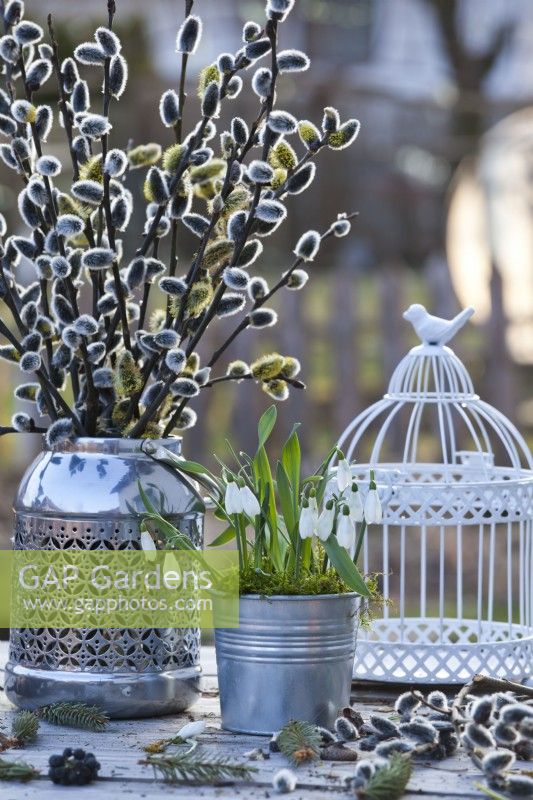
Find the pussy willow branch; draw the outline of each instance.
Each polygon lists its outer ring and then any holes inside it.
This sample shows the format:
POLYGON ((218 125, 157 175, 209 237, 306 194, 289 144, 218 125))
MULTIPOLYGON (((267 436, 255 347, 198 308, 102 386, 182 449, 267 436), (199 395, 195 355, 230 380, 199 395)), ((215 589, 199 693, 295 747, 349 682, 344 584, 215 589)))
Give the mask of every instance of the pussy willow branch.
MULTIPOLYGON (((266 293, 264 297, 256 301, 253 306, 252 310, 256 310, 268 302, 277 291, 288 283, 291 275, 296 269, 304 263, 304 259, 298 257, 291 266, 272 288, 266 293)), ((215 364, 227 348, 241 332, 249 326, 250 322, 250 315, 246 315, 240 323, 217 350, 213 354, 207 365, 211 367, 215 364)), ((334 235, 331 226, 320 236, 322 242, 334 235)), ((358 215, 358 211, 347 215, 347 219, 352 219, 358 215)))
MULTIPOLYGON (((182 53, 180 73, 178 96, 178 106, 179 110, 178 119, 175 128, 176 143, 181 143, 182 138, 183 120, 183 112, 186 99, 186 94, 185 89, 187 66, 189 57, 188 53, 182 53)), ((193 8, 194 0, 185 0, 185 19, 189 16, 193 8)))
MULTIPOLYGON (((87 347, 84 339, 82 338, 80 348, 87 386, 87 418, 86 422, 88 435, 93 435, 96 431, 96 426, 98 410, 98 399, 93 380, 92 367, 88 357, 87 347)), ((42 176, 48 198, 48 209, 54 228, 57 224, 57 207, 53 193, 52 182, 48 176, 42 176)), ((77 298, 77 293, 71 277, 67 276, 63 281, 68 293, 70 303, 77 317, 79 313, 77 298)), ((27 101, 32 102, 32 94, 28 87, 23 59, 21 57, 19 64, 27 101)), ((34 144, 38 158, 42 156, 41 144, 34 123, 31 123, 31 129, 34 144)), ((56 232, 59 251, 63 258, 67 257, 66 250, 63 237, 56 232)))
MULTIPOLYGON (((271 70, 272 76, 269 89, 269 93, 264 104, 264 108, 267 127, 269 116, 274 104, 276 84, 278 74, 277 57, 277 21, 269 20, 266 27, 266 32, 271 44, 271 70)), ((198 328, 189 342, 186 349, 186 354, 189 355, 193 352, 215 315, 221 300, 226 290, 225 284, 221 282, 198 328)), ((242 236, 235 247, 229 267, 235 266, 252 231, 255 220, 254 216, 261 197, 262 187, 258 183, 255 188, 252 202, 242 236)), ((268 126, 265 131, 262 155, 262 159, 266 162, 271 145, 268 126)))
MULTIPOLYGON (((266 30, 271 44, 271 67, 272 77, 269 90, 269 94, 264 103, 264 113, 267 119, 273 107, 275 95, 275 89, 278 72, 277 61, 277 21, 269 20, 266 30)), ((211 302, 198 328, 187 344, 185 351, 187 356, 191 355, 213 318, 226 289, 225 283, 221 282, 217 289, 211 302)), ((175 378, 170 374, 152 402, 145 410, 137 423, 130 432, 130 437, 140 436, 165 399, 175 378)), ((258 183, 255 188, 252 202, 245 227, 240 239, 236 244, 230 266, 235 266, 253 227, 255 211, 260 200, 262 188, 258 183)), ((196 273, 202 261, 203 252, 195 261, 191 270, 186 293, 181 301, 180 316, 182 316, 187 303, 187 299, 196 273)), ((202 242, 204 250, 220 214, 214 211, 208 230, 204 236, 202 242)), ((263 146, 263 159, 266 160, 270 147, 269 135, 267 129, 263 146)), ((183 401, 181 401, 169 424, 178 419, 183 401)), ((229 185, 229 164, 227 167, 225 188, 227 192, 229 185)))

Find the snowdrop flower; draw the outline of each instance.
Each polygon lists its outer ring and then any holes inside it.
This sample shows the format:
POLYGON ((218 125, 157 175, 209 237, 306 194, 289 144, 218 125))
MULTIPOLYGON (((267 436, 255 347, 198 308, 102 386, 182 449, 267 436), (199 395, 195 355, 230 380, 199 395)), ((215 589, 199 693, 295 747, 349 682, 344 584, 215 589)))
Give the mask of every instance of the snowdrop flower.
POLYGON ((335 506, 333 500, 329 500, 325 506, 319 517, 316 529, 316 534, 319 539, 324 542, 328 539, 333 529, 335 517, 335 506))
POLYGON ((235 481, 231 480, 226 486, 224 502, 225 510, 228 515, 239 514, 243 512, 243 503, 239 487, 235 481))
POLYGON ((239 491, 242 507, 244 512, 249 518, 253 518, 259 515, 261 511, 258 499, 248 486, 242 486, 239 491))
POLYGON ((145 530, 141 532, 141 549, 146 552, 151 551, 155 551, 156 547, 155 543, 152 537, 148 531, 145 530))
POLYGON ((198 721, 193 721, 186 724, 178 731, 177 735, 182 739, 189 739, 194 738, 204 732, 206 726, 204 720, 196 720, 198 721))
POLYGON ((374 472, 371 470, 370 477, 370 486, 364 505, 364 515, 367 525, 374 524, 380 524, 382 520, 382 508, 374 477, 374 472))
POLYGON ((351 489, 346 500, 352 520, 356 523, 362 523, 364 516, 364 508, 360 493, 357 484, 354 482, 351 487, 351 489))
POLYGON ((355 547, 355 526, 350 514, 349 506, 344 505, 337 524, 337 537, 339 545, 350 551, 355 547))
POLYGON ((341 455, 337 468, 336 476, 338 489, 342 493, 350 485, 352 481, 352 477, 350 465, 348 461, 341 455))
POLYGON ((309 506, 318 517, 318 508, 316 496, 316 491, 315 489, 311 489, 309 495, 309 506))
POLYGON ((318 522, 318 514, 316 508, 311 507, 309 500, 304 499, 302 503, 302 508, 299 523, 299 532, 301 539, 312 538, 316 530, 318 522))

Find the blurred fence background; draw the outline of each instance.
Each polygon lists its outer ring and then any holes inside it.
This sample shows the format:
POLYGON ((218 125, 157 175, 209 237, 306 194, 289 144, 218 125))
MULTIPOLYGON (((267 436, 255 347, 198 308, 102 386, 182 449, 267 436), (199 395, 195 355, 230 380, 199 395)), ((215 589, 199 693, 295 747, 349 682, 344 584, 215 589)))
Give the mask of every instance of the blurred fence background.
MULTIPOLYGON (((281 410, 280 438, 297 419, 305 424, 302 435, 308 466, 334 441, 350 419, 383 392, 396 362, 415 341, 400 313, 412 302, 424 302, 434 313, 452 316, 463 303, 478 307, 477 323, 461 334, 456 347, 470 369, 479 392, 517 422, 527 435, 533 434, 532 364, 533 356, 533 238, 531 222, 533 191, 533 4, 528 0, 300 0, 282 31, 282 47, 296 46, 311 55, 312 70, 282 79, 278 106, 319 123, 324 105, 337 106, 344 118, 356 115, 363 125, 357 144, 343 154, 322 153, 316 182, 306 194, 290 201, 289 221, 266 243, 265 278, 287 265, 296 239, 307 227, 324 228, 337 211, 360 211, 351 237, 331 242, 311 271, 311 281, 303 292, 277 295, 280 324, 259 336, 249 332, 236 341, 228 355, 247 359, 272 349, 301 358, 307 392, 294 392, 281 410)), ((169 132, 159 123, 158 104, 163 89, 177 85, 178 67, 174 36, 183 17, 182 0, 117 0, 116 24, 130 68, 129 88, 113 112, 113 143, 118 146, 149 141, 171 144, 169 132)), ((185 452, 199 461, 222 449, 229 434, 239 448, 253 448, 257 418, 270 400, 247 381, 238 387, 225 385, 203 392, 196 406, 200 424, 186 435, 185 452)), ((263 3, 258 0, 196 0, 195 9, 204 19, 204 41, 190 64, 186 122, 193 123, 199 110, 195 90, 198 71, 223 51, 236 51, 245 19, 263 19, 263 3)), ((106 0, 26 0, 27 14, 42 24, 51 10, 63 56, 106 21, 106 0)), ((7 534, 10 500, 22 471, 39 444, 33 437, 17 436, 0 439, 1 530, 7 534)), ((12 173, 0 168, 0 208, 15 225, 17 191, 12 173)), ((4 423, 15 409, 11 389, 16 376, 6 364, 0 364, 0 396, 4 423)), ((223 113, 254 117, 256 97, 248 91, 250 73, 242 96, 223 113)), ((232 319, 213 328, 204 347, 210 353, 232 319)), ((67 163, 65 146, 57 130, 47 148, 67 163)), ((183 261, 192 251, 194 242, 185 234, 179 248, 183 261)), ((140 177, 134 173, 131 189, 140 191, 140 177)), ((86 70, 90 78, 100 79, 99 70, 86 70)), ((138 242, 124 243, 133 250, 138 242)))

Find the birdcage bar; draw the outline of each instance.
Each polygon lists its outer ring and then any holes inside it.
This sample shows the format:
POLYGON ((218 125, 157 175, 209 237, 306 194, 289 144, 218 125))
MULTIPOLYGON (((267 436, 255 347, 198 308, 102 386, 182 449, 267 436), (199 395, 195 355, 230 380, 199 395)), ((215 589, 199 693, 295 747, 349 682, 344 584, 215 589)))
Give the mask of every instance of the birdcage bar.
POLYGON ((504 415, 478 397, 465 367, 448 346, 425 342, 412 349, 394 370, 386 395, 379 401, 359 414, 340 438, 339 447, 360 463, 369 452, 367 462, 354 465, 354 476, 364 490, 368 483, 370 470, 374 470, 384 509, 382 533, 371 530, 372 549, 366 540, 362 559, 364 571, 382 572, 383 612, 371 631, 361 633, 354 674, 359 678, 400 682, 461 683, 483 669, 515 679, 528 679, 533 667, 532 611, 533 607, 533 459, 524 439, 504 415), (398 460, 385 459, 392 431, 402 443, 398 460))

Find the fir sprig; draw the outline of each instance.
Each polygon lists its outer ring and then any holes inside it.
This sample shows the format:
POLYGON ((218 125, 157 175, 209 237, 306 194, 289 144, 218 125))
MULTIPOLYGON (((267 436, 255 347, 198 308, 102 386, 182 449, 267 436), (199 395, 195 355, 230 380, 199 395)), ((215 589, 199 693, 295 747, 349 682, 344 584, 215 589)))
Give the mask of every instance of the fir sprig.
POLYGON ((164 782, 171 783, 190 782, 210 784, 229 779, 247 780, 257 770, 246 765, 235 764, 230 760, 221 756, 213 758, 207 756, 197 750, 193 753, 193 747, 185 752, 161 755, 153 754, 148 754, 146 758, 140 761, 140 764, 152 766, 156 777, 161 778, 164 782))
POLYGON ((89 730, 95 732, 104 732, 110 717, 98 707, 88 705, 82 702, 64 701, 41 707, 35 713, 42 719, 52 724, 89 730))
POLYGON ((296 765, 315 760, 319 758, 322 741, 322 737, 316 726, 311 723, 303 721, 289 721, 276 736, 276 742, 282 754, 296 765))
POLYGON ((22 748, 25 744, 35 740, 39 726, 39 721, 35 714, 30 711, 24 710, 17 713, 14 718, 11 729, 11 736, 0 733, 0 752, 13 748, 22 748))
POLYGON ((37 778, 40 774, 38 770, 31 765, 20 761, 11 761, 0 758, 0 781, 20 781, 25 782, 37 778))
POLYGON ((400 755, 394 755, 387 764, 377 770, 370 779, 364 788, 357 790, 357 797, 367 800, 399 800, 404 794, 412 772, 412 765, 411 760, 408 756, 400 755))

